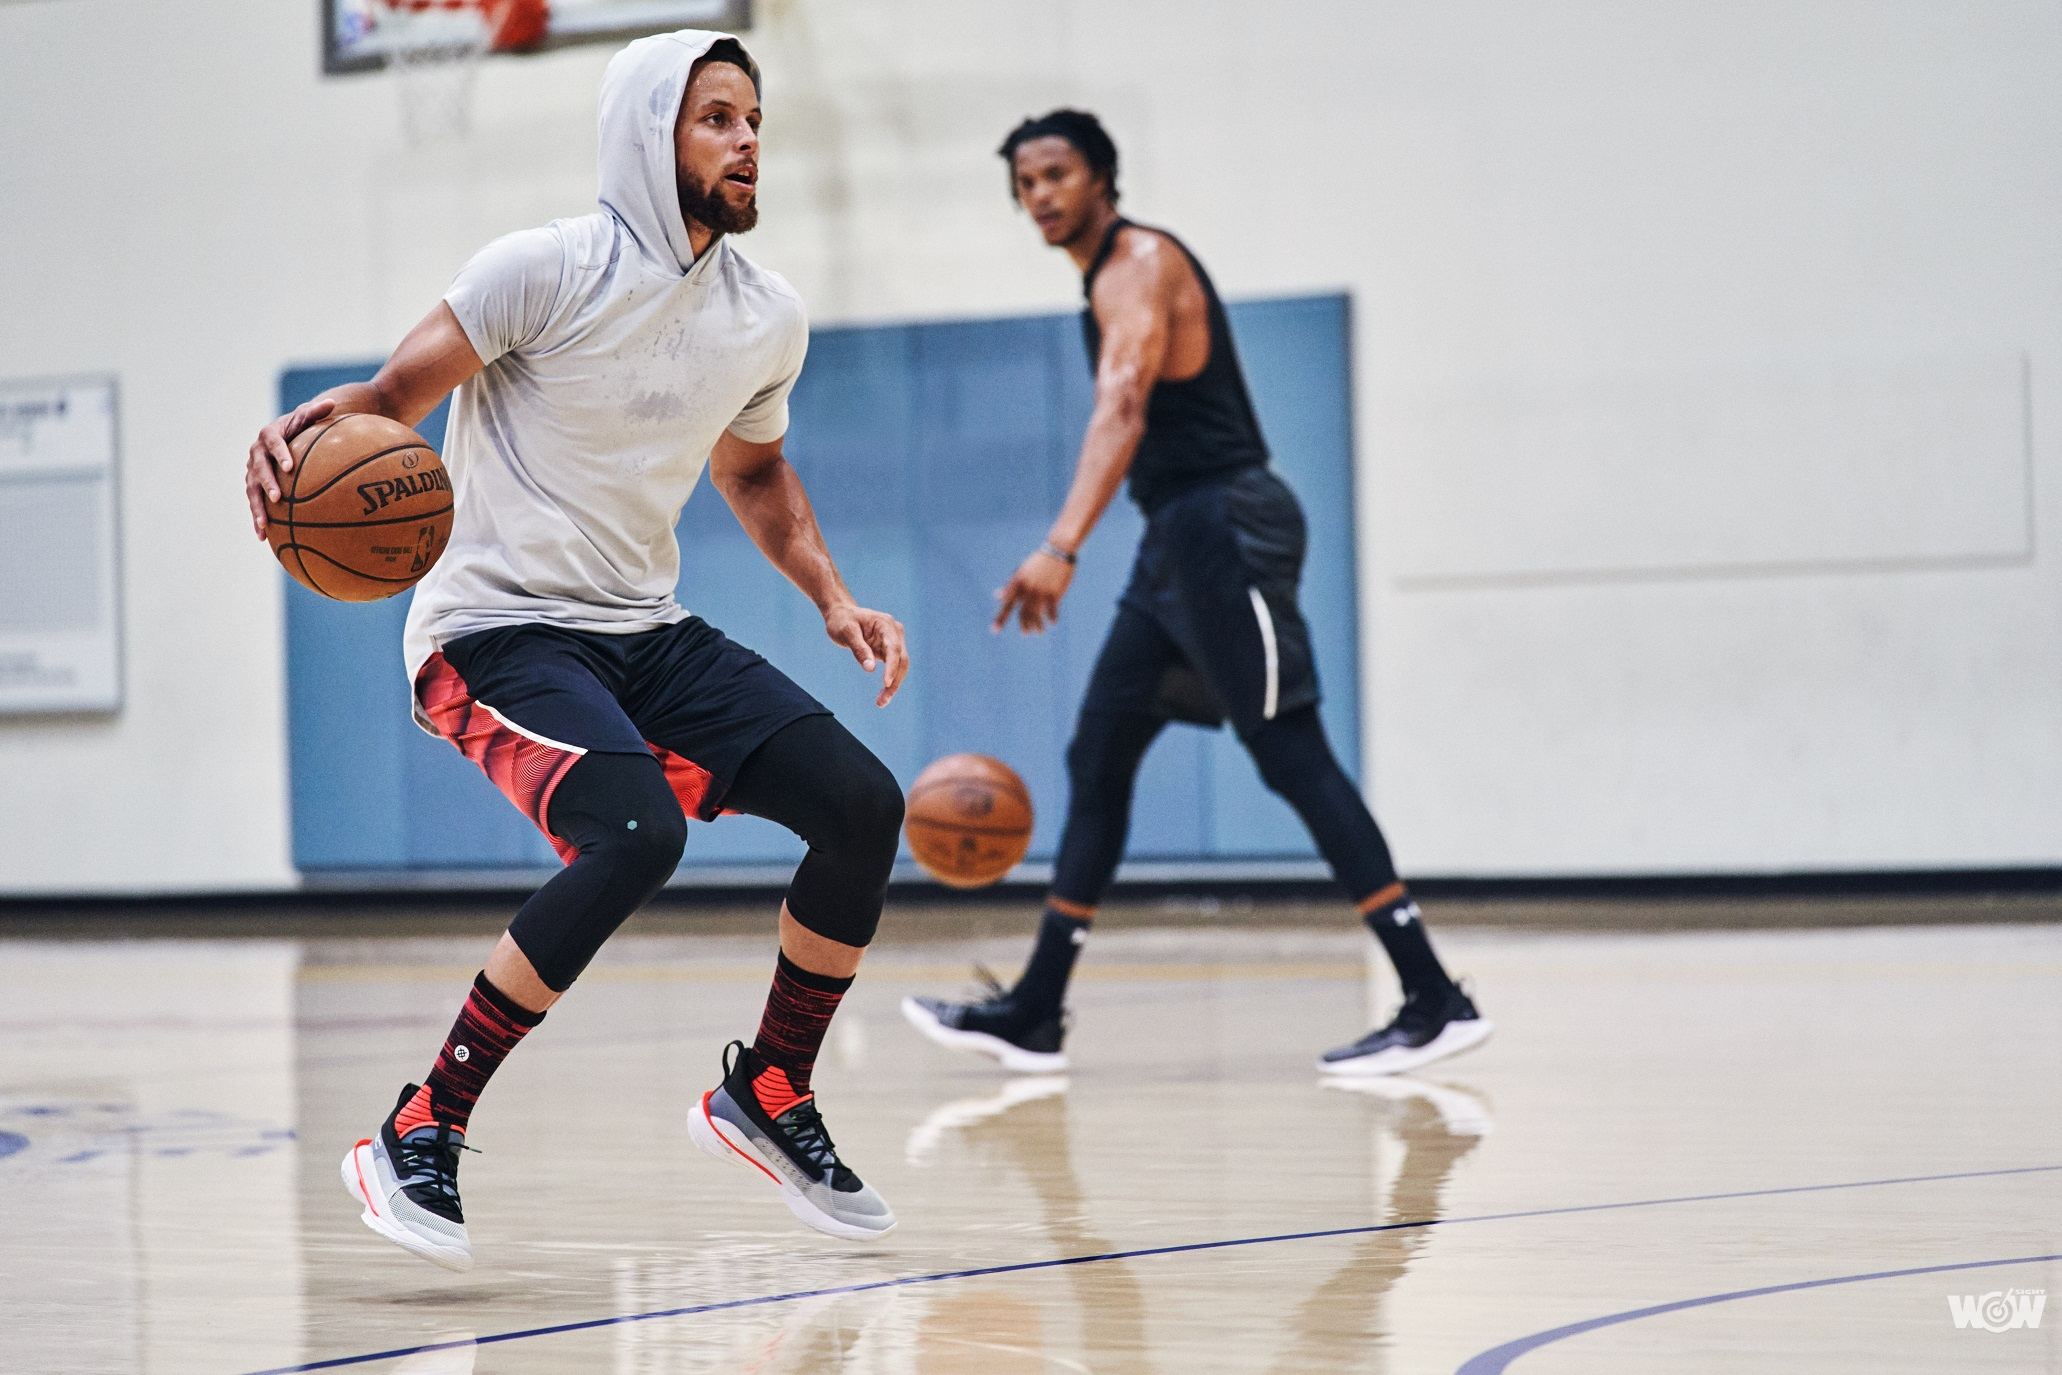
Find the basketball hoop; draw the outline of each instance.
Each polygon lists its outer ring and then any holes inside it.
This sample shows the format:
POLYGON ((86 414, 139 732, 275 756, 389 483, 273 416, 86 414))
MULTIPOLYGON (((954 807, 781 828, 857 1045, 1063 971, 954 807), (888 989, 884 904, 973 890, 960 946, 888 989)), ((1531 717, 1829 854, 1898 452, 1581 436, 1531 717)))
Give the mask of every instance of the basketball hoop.
POLYGON ((410 143, 419 146, 464 135, 470 128, 471 94, 480 59, 491 51, 517 51, 537 46, 548 33, 549 0, 376 0, 372 41, 396 75, 402 98, 406 134, 410 143))

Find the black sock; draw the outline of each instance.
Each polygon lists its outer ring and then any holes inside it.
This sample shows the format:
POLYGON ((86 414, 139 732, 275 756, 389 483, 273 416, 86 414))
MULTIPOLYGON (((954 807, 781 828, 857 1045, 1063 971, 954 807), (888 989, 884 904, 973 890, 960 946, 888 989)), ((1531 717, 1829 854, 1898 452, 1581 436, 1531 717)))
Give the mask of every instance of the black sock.
POLYGON ((1059 1010, 1077 956, 1092 923, 1092 918, 1067 915, 1049 904, 1045 910, 1033 951, 1020 978, 1010 994, 1011 1001, 1022 1011, 1043 1018, 1059 1010))
POLYGON ((1422 994, 1441 995, 1455 987, 1432 949, 1417 906, 1402 883, 1392 884, 1369 897, 1359 905, 1366 922, 1397 970, 1405 995, 1422 994))

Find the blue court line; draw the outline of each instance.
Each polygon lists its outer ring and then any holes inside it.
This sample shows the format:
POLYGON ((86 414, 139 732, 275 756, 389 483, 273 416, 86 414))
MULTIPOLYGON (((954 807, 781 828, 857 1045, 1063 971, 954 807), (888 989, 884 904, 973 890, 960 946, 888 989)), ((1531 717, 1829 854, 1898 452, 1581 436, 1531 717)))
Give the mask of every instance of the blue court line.
POLYGON ((1546 1208, 1178 1244, 938 1272, 575 1321, 482 1336, 474 1340, 426 1344, 270 1368, 246 1375, 292 1375, 403 1358, 418 1354, 563 1334, 626 1324, 962 1280, 1223 1249, 1468 1224, 1899 1185, 2062 1171, 2062 1163, 2037 1166, 1897 1177, 1804 1186, 1792 1186, 1546 1208))
POLYGON ((2062 1261, 2062 1253, 1936 1265, 1787 1283, 1685 1299, 1593 1318, 1518 1338, 1470 1358, 1457 1370, 1456 1375, 1502 1375, 1517 1357, 1563 1339, 1607 1327, 1667 1313, 1755 1297, 1892 1278, 2062 1261))

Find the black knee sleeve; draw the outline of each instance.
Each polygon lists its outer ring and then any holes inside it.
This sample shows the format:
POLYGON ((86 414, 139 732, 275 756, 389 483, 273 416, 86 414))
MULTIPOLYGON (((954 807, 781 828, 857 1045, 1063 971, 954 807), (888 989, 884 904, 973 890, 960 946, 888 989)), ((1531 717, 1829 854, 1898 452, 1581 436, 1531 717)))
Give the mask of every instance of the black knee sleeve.
POLYGON ((855 770, 845 806, 849 844, 875 856, 884 867, 892 867, 905 815, 905 799, 901 788, 889 768, 867 751, 855 770))
POLYGON ((789 909, 802 925, 825 938, 858 948, 868 945, 876 933, 905 810, 902 791, 888 768, 855 740, 858 753, 825 782, 827 808, 822 826, 809 836, 811 851, 797 871, 788 894, 789 909))
POLYGON ((857 947, 869 945, 877 928, 903 817, 904 797, 890 770, 834 718, 826 715, 799 719, 771 737, 747 758, 724 801, 727 806, 780 823, 807 841, 809 848, 787 893, 788 910, 803 927, 830 940, 857 947))
POLYGON ((563 993, 612 933, 665 883, 678 865, 685 846, 688 824, 658 762, 650 755, 590 753, 569 770, 553 795, 547 819, 553 834, 576 849, 576 859, 527 901, 510 924, 509 934, 548 986, 563 993))

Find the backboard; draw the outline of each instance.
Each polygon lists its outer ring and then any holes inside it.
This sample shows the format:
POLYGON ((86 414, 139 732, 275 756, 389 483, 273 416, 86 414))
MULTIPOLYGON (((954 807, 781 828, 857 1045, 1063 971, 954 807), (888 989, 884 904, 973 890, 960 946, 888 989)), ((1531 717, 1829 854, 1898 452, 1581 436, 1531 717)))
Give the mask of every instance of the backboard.
MULTIPOLYGON (((740 33, 750 26, 751 0, 551 0, 549 34, 542 46, 546 49, 580 43, 621 42, 647 34, 685 27, 707 28, 740 33)), ((376 0, 319 0, 323 24, 323 71, 335 74, 374 70, 387 65, 387 55, 378 31, 376 0)))

